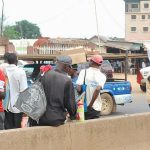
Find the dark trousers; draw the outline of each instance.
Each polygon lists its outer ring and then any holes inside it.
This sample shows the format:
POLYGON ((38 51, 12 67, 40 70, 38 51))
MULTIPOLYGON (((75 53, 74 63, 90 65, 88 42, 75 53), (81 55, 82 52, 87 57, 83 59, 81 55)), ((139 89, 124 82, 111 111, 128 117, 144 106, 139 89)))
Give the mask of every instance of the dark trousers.
POLYGON ((97 111, 92 108, 93 109, 88 109, 86 113, 85 111, 85 120, 94 119, 101 117, 100 116, 100 111, 97 111))
POLYGON ((0 130, 3 130, 4 128, 4 120, 5 116, 4 112, 0 112, 0 130))
POLYGON ((21 126, 22 117, 23 113, 13 113, 9 111, 5 111, 5 118, 4 125, 5 129, 9 129, 20 128, 21 126))

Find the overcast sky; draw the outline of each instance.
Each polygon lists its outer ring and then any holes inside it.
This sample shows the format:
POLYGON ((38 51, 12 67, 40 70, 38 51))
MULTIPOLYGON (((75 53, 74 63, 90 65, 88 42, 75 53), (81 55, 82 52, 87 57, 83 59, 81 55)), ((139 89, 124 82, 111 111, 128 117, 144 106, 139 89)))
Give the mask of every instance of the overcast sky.
MULTIPOLYGON (((5 5, 4 12, 7 19, 5 23, 10 24, 14 23, 15 21, 19 21, 25 19, 33 23, 37 24, 40 28, 43 36, 54 37, 66 37, 85 38, 89 38, 92 36, 97 34, 96 25, 94 5, 94 0, 4 0, 5 5)), ((100 35, 108 36, 124 37, 124 31, 125 33, 124 24, 124 0, 96 0, 97 6, 97 11, 99 23, 99 31, 100 35)), ((1 1, 0 4, 1 7, 1 1)))

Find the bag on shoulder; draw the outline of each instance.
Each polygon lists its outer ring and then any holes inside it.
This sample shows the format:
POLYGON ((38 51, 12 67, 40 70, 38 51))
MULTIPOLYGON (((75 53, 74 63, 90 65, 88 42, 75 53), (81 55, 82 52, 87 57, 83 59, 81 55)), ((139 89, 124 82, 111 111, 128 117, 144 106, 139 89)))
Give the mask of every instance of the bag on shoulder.
POLYGON ((16 102, 15 107, 21 111, 22 112, 26 114, 34 120, 36 120, 38 122, 40 118, 44 113, 46 110, 47 102, 43 86, 41 82, 40 83, 40 79, 39 79, 32 84, 32 85, 22 92, 20 94, 16 102))

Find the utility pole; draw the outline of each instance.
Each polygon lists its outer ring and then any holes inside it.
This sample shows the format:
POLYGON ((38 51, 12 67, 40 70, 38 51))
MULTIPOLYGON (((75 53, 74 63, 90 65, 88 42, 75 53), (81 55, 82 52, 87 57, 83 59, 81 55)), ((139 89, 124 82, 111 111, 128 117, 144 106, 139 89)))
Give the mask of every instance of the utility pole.
MULTIPOLYGON (((97 32, 98 40, 99 50, 100 48, 100 42, 99 29, 98 18, 97 13, 96 0, 94 0, 95 12, 96 24, 97 32)), ((101 49, 100 52, 101 54, 101 49)))
POLYGON ((4 0, 2 0, 2 8, 1 21, 1 38, 3 35, 3 26, 4 14, 4 0))

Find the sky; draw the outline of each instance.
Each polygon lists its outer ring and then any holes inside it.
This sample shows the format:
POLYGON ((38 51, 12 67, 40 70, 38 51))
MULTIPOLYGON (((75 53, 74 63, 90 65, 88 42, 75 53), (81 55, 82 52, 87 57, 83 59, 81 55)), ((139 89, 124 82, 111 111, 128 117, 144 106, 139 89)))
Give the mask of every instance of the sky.
MULTIPOLYGON (((4 14, 6 18, 5 24, 13 24, 17 21, 23 20, 27 20, 35 24, 40 27, 40 30, 43 36, 51 37, 53 38, 57 37, 80 38, 89 38, 93 36, 98 34, 96 26, 95 9, 94 0, 4 0, 5 7, 4 8, 4 14)), ((124 5, 125 5, 123 0, 95 0, 96 4, 98 20, 98 24, 99 34, 108 37, 118 37, 123 38, 125 34, 125 18, 124 5)), ((0 1, 0 8, 2 5, 1 0, 0 1)))

